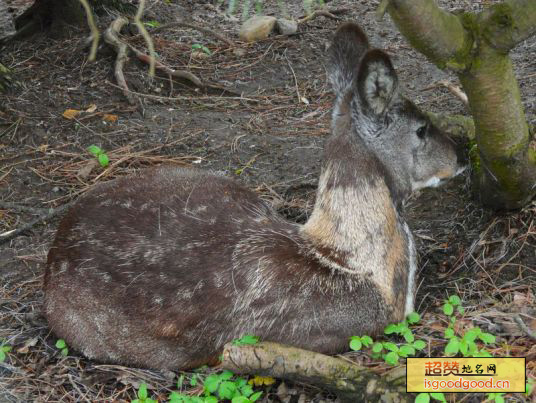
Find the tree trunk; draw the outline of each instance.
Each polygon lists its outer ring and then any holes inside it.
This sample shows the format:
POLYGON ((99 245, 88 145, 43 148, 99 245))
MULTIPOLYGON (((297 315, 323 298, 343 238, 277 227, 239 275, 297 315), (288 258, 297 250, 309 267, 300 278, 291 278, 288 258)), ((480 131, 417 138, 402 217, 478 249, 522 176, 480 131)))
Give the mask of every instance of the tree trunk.
POLYGON ((441 68, 447 67, 456 72, 469 100, 469 105, 475 122, 478 157, 473 162, 473 181, 475 192, 485 206, 497 209, 509 209, 523 207, 536 193, 536 152, 529 148, 530 137, 517 83, 508 51, 519 42, 536 33, 536 0, 507 0, 503 3, 494 5, 477 15, 469 13, 454 15, 438 8, 434 0, 390 0, 388 10, 396 25, 413 46, 441 68))

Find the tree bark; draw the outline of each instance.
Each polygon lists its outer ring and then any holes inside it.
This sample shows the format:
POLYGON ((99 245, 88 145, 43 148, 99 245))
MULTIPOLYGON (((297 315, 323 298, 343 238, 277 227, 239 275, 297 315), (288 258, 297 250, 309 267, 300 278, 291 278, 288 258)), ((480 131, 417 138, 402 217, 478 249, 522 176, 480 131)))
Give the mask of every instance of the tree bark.
POLYGON ((271 342, 264 342, 252 345, 236 346, 230 343, 224 347, 222 367, 235 373, 259 375, 318 385, 337 394, 341 401, 348 402, 400 402, 407 401, 408 397, 405 391, 405 367, 399 367, 387 375, 379 376, 369 369, 343 359, 271 342))
POLYGON ((530 137, 518 86, 508 52, 515 44, 536 33, 536 0, 508 0, 490 7, 480 14, 463 13, 457 16, 441 10, 433 0, 390 0, 388 11, 395 23, 414 47, 441 68, 450 68, 457 74, 469 100, 469 105, 474 119, 478 151, 473 173, 475 193, 484 205, 496 209, 510 209, 523 207, 536 193, 536 153, 529 148, 530 137))

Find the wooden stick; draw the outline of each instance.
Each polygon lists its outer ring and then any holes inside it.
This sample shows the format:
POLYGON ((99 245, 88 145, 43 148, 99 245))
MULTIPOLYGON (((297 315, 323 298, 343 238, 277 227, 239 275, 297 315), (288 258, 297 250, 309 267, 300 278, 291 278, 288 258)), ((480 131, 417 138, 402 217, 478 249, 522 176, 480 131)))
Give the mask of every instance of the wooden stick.
POLYGON ((224 347, 222 367, 236 373, 261 375, 316 385, 336 393, 342 401, 352 402, 363 401, 406 401, 405 384, 405 368, 401 367, 387 377, 381 377, 367 368, 342 359, 301 349, 270 342, 264 342, 252 345, 235 346, 231 342, 224 347))

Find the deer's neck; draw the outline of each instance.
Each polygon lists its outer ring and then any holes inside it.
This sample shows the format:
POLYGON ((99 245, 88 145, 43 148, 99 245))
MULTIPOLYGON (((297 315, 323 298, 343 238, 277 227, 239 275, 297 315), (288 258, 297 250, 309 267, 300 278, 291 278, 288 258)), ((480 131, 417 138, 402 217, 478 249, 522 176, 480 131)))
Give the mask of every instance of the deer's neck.
POLYGON ((334 135, 327 141, 323 167, 320 178, 315 206, 312 215, 302 229, 303 234, 312 244, 318 257, 324 258, 343 269, 355 272, 365 272, 386 266, 385 258, 390 254, 389 248, 404 248, 400 231, 399 218, 383 173, 383 167, 360 140, 348 130, 341 133, 334 129, 334 135))

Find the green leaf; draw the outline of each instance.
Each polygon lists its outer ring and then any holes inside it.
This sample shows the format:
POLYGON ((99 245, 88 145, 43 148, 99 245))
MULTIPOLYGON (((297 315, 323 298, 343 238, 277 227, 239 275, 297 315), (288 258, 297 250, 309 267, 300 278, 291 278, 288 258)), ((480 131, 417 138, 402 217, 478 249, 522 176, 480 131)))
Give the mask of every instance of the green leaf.
POLYGON ((393 352, 398 352, 399 350, 396 344, 395 344, 391 342, 383 342, 383 346, 384 348, 393 352))
POLYGON ((1 347, 1 351, 6 352, 10 352, 12 350, 12 346, 8 345, 4 345, 1 347))
POLYGON ((243 396, 236 396, 232 398, 232 403, 249 403, 250 401, 247 397, 243 396))
POLYGON ((236 346, 249 345, 257 344, 259 342, 259 338, 256 336, 248 334, 247 334, 236 340, 233 340, 232 344, 236 346))
POLYGON ((64 339, 58 339, 55 344, 56 348, 61 349, 65 348, 66 347, 66 343, 64 339))
POLYGON ((413 355, 416 353, 415 348, 410 345, 402 345, 399 350, 399 354, 404 357, 411 356, 409 355, 413 355))
POLYGON ((203 402, 206 403, 218 403, 218 401, 217 397, 213 396, 208 396, 204 398, 203 402))
POLYGON ((384 330, 384 333, 388 335, 389 334, 395 333, 398 332, 399 325, 395 324, 391 324, 387 326, 386 326, 384 330))
POLYGON ((468 342, 472 342, 477 339, 477 335, 476 331, 472 330, 475 328, 468 330, 463 336, 462 339, 468 342))
POLYGON ((250 385, 247 384, 241 387, 240 388, 240 393, 245 396, 248 397, 254 392, 253 387, 250 385))
POLYGON ((458 307, 457 305, 457 310, 462 316, 465 312, 465 308, 464 310, 463 306, 459 305, 458 307))
POLYGON ((234 375, 231 371, 227 370, 225 370, 218 376, 223 380, 227 380, 231 379, 234 375))
POLYGON ((97 156, 103 152, 103 150, 99 147, 95 145, 92 145, 87 148, 87 149, 89 152, 95 156, 97 156))
POLYGON ((483 349, 480 350, 473 354, 474 357, 486 357, 490 358, 494 356, 489 352, 483 349))
POLYGON ((469 346, 467 340, 463 339, 462 339, 459 344, 459 349, 463 356, 467 356, 467 355, 469 351, 469 346))
POLYGON ((381 342, 377 342, 372 345, 372 350, 374 353, 378 353, 382 351, 383 349, 383 344, 381 342))
POLYGON ((430 393, 430 395, 433 399, 446 403, 446 399, 443 393, 430 393))
POLYGON ((197 374, 194 374, 190 380, 190 385, 192 386, 196 386, 197 384, 197 374))
POLYGON ((262 395, 263 392, 261 391, 259 392, 257 392, 250 396, 250 400, 253 402, 254 402, 259 399, 262 395))
POLYGON ((410 329, 408 329, 403 332, 403 336, 406 341, 406 342, 411 343, 415 340, 413 333, 410 329))
POLYGON ((478 336, 480 340, 481 340, 486 344, 491 344, 495 343, 496 339, 496 338, 493 334, 487 333, 482 333, 478 336))
POLYGON ((178 379, 177 383, 177 387, 179 390, 182 389, 183 384, 184 380, 184 374, 181 374, 178 379))
POLYGON ((420 393, 416 396, 415 401, 415 403, 426 403, 430 402, 430 395, 427 393, 420 393))
POLYGON ((397 365, 399 361, 399 356, 397 352, 392 351, 388 353, 387 353, 384 358, 386 363, 387 363, 393 366, 397 365))
POLYGON ((413 347, 417 350, 421 350, 425 348, 427 344, 426 343, 426 342, 422 340, 418 340, 413 343, 413 347))
POLYGON ((361 337, 361 341, 365 347, 369 347, 373 342, 373 339, 369 336, 366 335, 361 337))
POLYGON ((449 327, 449 328, 446 329, 444 334, 445 336, 445 338, 449 339, 455 336, 455 334, 454 329, 453 329, 449 327))
POLYGON ((100 154, 97 156, 99 164, 103 167, 105 167, 109 165, 109 160, 108 156, 104 153, 100 154))
POLYGON ((144 22, 144 25, 154 28, 156 28, 160 26, 161 25, 158 21, 152 20, 153 21, 148 21, 144 22))
POLYGON ((237 390, 236 386, 233 382, 227 381, 225 381, 221 383, 221 384, 218 391, 218 394, 220 398, 227 399, 231 400, 234 396, 237 390))
POLYGON ((362 346, 362 342, 358 339, 360 338, 352 338, 352 340, 350 342, 350 348, 355 351, 359 351, 360 350, 362 346))
POLYGON ((525 394, 526 396, 530 396, 532 393, 534 389, 534 386, 536 383, 532 378, 529 378, 526 383, 526 389, 525 394))
POLYGON ((61 353, 63 356, 67 356, 68 354, 68 349, 66 346, 65 348, 61 349, 61 353))
POLYGON ((494 403, 504 403, 505 401, 505 400, 501 393, 500 395, 499 392, 495 397, 494 401, 496 402, 494 403))
POLYGON ((455 295, 453 295, 449 297, 448 302, 453 305, 459 305, 461 304, 461 300, 459 296, 455 295))
POLYGON ((138 398, 142 400, 147 399, 148 396, 147 391, 147 385, 144 383, 142 383, 139 388, 138 391, 137 396, 138 394, 138 398))
POLYGON ((416 312, 411 312, 407 317, 407 319, 408 323, 413 324, 415 324, 419 322, 420 320, 420 315, 416 312))
POLYGON ((454 308, 450 303, 445 303, 443 306, 443 311, 445 315, 449 316, 453 314, 454 308))
POLYGON ((452 337, 449 342, 446 346, 444 352, 445 350, 445 354, 450 355, 454 355, 458 353, 459 349, 460 345, 459 347, 460 342, 458 338, 456 337, 452 337))
POLYGON ((4 362, 6 358, 6 355, 4 351, 2 350, 0 350, 0 362, 4 362))
POLYGON ((217 375, 210 375, 205 379, 204 384, 204 390, 212 394, 212 393, 216 392, 218 388, 221 381, 221 378, 217 375))
POLYGON ((450 323, 453 325, 455 322, 456 324, 456 317, 454 316, 453 315, 450 319, 450 323))

